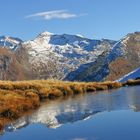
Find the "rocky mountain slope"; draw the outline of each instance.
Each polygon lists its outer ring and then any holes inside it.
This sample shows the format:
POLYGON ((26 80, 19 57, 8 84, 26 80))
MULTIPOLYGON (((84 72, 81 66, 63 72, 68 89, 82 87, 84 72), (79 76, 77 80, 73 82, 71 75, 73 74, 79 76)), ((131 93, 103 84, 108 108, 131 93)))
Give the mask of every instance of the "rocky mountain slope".
POLYGON ((46 31, 38 36, 33 40, 27 41, 22 44, 23 46, 27 51, 29 55, 29 60, 34 73, 38 73, 35 71, 39 72, 37 76, 35 77, 42 78, 54 78, 61 79, 65 78, 68 73, 72 71, 74 71, 82 64, 84 64, 95 61, 99 55, 103 53, 106 50, 111 48, 112 44, 116 43, 114 41, 104 40, 93 40, 82 37, 78 35, 70 35, 66 34, 60 35, 55 35, 46 31))
POLYGON ((25 78, 24 73, 25 75, 24 68, 22 65, 22 64, 19 63, 15 55, 14 53, 13 55, 13 52, 6 48, 1 48, 0 46, 0 79, 5 80, 21 80, 25 78))
POLYGON ((131 72, 125 75, 121 78, 115 81, 121 82, 124 82, 130 79, 140 79, 140 67, 131 72))
POLYGON ((31 40, 24 42, 19 39, 15 38, 7 37, 0 37, 1 38, 0 43, 3 47, 11 48, 10 49, 16 57, 18 61, 24 68, 25 73, 30 73, 28 77, 28 78, 24 74, 25 79, 29 79, 27 78, 34 79, 45 79, 50 78, 63 79, 65 78, 67 74, 75 70, 82 64, 84 64, 95 61, 98 57, 101 54, 106 50, 110 50, 110 49, 115 42, 116 41, 106 40, 96 40, 88 39, 79 35, 70 35, 66 34, 60 35, 55 35, 51 33, 47 32, 43 32, 43 33, 39 35, 33 40, 31 40))
MULTIPOLYGON (((140 32, 129 34, 123 38, 119 41, 114 41, 105 39, 101 40, 97 40, 89 39, 79 35, 70 35, 66 34, 58 35, 47 32, 43 32, 37 36, 34 40, 25 41, 25 42, 20 39, 11 37, 1 36, 0 39, 0 44, 1 48, 7 50, 7 55, 11 57, 8 53, 12 54, 12 58, 14 57, 16 63, 18 63, 18 68, 14 68, 16 71, 16 73, 22 73, 22 76, 18 77, 18 75, 12 76, 5 74, 7 76, 1 76, 0 79, 7 80, 17 80, 22 79, 20 80, 31 79, 45 79, 52 78, 69 80, 73 81, 77 80, 78 81, 95 81, 114 80, 118 79, 133 70, 140 66, 140 32)), ((4 61, 6 61, 7 68, 10 73, 11 70, 11 60, 10 62, 4 57, 4 61)), ((5 69, 4 68, 3 62, 1 68, 1 69, 5 69)), ((2 57, 6 55, 1 53, 2 57)))
POLYGON ((69 72, 68 76, 65 78, 69 80, 90 81, 97 81, 114 80, 118 79, 128 73, 132 71, 140 66, 140 33, 138 32, 134 32, 136 33, 129 34, 123 38, 115 44, 113 46, 109 52, 105 52, 98 57, 95 61, 88 64, 81 65, 77 70, 70 73, 69 72))

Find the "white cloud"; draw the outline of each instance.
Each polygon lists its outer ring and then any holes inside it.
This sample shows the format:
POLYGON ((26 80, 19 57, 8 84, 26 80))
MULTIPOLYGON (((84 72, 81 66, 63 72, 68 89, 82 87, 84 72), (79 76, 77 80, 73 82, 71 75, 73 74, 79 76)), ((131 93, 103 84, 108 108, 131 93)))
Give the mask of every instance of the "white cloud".
POLYGON ((85 138, 73 138, 75 139, 70 139, 73 140, 88 140, 85 138))
POLYGON ((24 18, 40 18, 45 20, 58 19, 64 19, 75 18, 80 16, 84 16, 88 14, 81 14, 77 15, 79 14, 74 14, 69 12, 66 10, 56 10, 54 11, 49 11, 37 13, 30 15, 29 15, 24 18))

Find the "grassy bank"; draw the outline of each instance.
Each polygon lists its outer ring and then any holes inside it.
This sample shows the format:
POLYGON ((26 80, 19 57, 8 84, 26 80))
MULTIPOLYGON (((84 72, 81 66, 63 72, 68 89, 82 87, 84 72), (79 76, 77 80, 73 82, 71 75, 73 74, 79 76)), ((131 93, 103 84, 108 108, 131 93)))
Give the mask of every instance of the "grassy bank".
POLYGON ((1 130, 2 128, 9 120, 13 120, 18 118, 28 111, 37 108, 44 99, 53 99, 64 96, 69 96, 79 94, 81 94, 103 90, 106 90, 123 87, 121 86, 140 84, 140 80, 133 81, 129 81, 125 83, 111 82, 98 82, 100 83, 92 82, 87 83, 83 82, 70 82, 64 81, 66 82, 61 81, 51 80, 35 80, 33 81, 22 81, 18 82, 4 81, 0 81, 0 126, 1 130))

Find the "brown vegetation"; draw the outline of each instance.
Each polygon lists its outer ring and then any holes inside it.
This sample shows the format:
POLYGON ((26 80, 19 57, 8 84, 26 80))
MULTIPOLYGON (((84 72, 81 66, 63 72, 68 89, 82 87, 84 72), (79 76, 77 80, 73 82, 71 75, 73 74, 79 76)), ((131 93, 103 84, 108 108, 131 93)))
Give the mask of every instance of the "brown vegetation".
POLYGON ((131 80, 131 79, 123 83, 123 86, 133 86, 140 85, 140 79, 136 80, 131 80))
POLYGON ((125 55, 122 56, 124 57, 119 57, 115 60, 110 63, 109 66, 110 73, 109 74, 106 78, 105 80, 115 80, 120 78, 124 75, 129 73, 130 72, 134 70, 140 66, 140 60, 139 56, 140 48, 140 33, 138 32, 135 33, 130 35, 128 40, 124 42, 126 44, 122 47, 125 49, 125 55))
POLYGON ((122 75, 124 75, 130 72, 136 68, 131 67, 134 65, 126 59, 122 57, 121 57, 119 58, 118 58, 114 61, 110 63, 109 68, 110 72, 106 79, 108 80, 112 80, 110 81, 118 79, 122 77, 122 75))

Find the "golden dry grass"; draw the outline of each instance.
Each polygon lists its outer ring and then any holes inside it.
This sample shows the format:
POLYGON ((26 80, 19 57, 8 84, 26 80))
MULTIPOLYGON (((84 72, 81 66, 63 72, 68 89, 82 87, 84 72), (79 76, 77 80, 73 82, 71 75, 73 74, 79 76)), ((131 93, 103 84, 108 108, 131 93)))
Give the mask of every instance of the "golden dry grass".
POLYGON ((140 79, 136 80, 130 80, 132 79, 128 80, 128 81, 123 83, 123 86, 131 86, 140 85, 140 79))
POLYGON ((66 81, 50 80, 35 80, 31 81, 14 81, 16 82, 8 81, 0 81, 0 130, 8 121, 6 120, 11 120, 16 119, 23 115, 26 111, 32 110, 38 107, 39 106, 41 101, 45 99, 54 99, 60 97, 65 97, 77 94, 79 94, 97 91, 101 90, 105 90, 117 88, 128 85, 136 85, 140 84, 140 80, 130 81, 130 80, 124 83, 112 82, 111 81, 101 82, 95 83, 97 82, 87 82, 89 83, 83 82, 70 82, 66 81))

